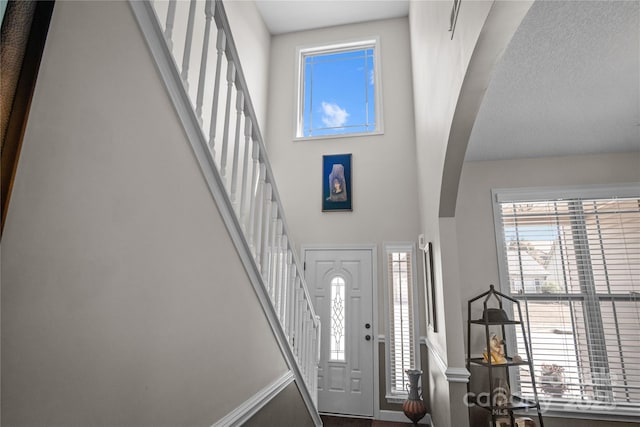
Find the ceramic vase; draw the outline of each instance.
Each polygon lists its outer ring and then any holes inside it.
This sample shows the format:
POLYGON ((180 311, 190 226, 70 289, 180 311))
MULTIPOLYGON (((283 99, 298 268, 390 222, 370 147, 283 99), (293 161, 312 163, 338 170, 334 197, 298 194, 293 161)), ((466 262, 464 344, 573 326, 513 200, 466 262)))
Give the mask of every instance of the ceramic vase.
POLYGON ((403 404, 403 413, 417 426, 418 421, 424 417, 427 411, 420 392, 420 387, 417 385, 422 374, 422 370, 414 370, 410 369, 405 371, 409 379, 409 391, 408 389, 409 394, 407 399, 403 404))

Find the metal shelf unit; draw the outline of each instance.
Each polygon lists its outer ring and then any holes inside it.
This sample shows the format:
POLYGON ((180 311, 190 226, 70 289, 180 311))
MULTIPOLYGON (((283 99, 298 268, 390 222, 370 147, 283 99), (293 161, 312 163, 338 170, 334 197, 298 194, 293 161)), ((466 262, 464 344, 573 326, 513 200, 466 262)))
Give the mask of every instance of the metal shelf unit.
MULTIPOLYGON (((470 398, 469 402, 491 413, 491 426, 496 427, 497 417, 509 417, 511 427, 516 427, 516 412, 535 408, 537 412, 539 427, 544 427, 536 386, 534 369, 531 354, 530 342, 527 336, 524 324, 520 321, 507 318, 502 302, 507 301, 513 304, 513 313, 517 311, 519 319, 523 319, 519 301, 514 299, 495 290, 494 285, 490 285, 489 291, 483 293, 468 301, 467 350, 466 367, 471 373, 471 365, 484 367, 487 369, 489 384, 489 402, 480 401, 474 397, 470 398), (495 369, 503 370, 508 390, 512 387, 509 368, 515 366, 528 366, 533 390, 533 400, 511 394, 508 402, 503 405, 496 405, 494 385, 495 369), (491 327, 499 328, 504 339, 508 327, 520 326, 527 358, 520 360, 510 356, 506 341, 504 345, 506 363, 493 363, 490 354, 490 343, 491 327), (472 325, 484 326, 487 356, 488 361, 481 357, 471 358, 471 341, 472 325), (476 303, 482 303, 483 318, 471 320, 472 307, 476 303), (502 318, 490 318, 492 314, 503 314, 502 318)), ((468 396, 472 396, 471 387, 472 377, 467 385, 468 396)), ((468 409, 471 411, 471 404, 468 409)))

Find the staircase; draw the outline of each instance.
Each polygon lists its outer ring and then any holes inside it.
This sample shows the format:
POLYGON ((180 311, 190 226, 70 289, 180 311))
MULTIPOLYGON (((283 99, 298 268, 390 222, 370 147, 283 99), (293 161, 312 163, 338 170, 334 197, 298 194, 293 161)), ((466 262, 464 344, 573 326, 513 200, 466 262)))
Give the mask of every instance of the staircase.
POLYGON ((257 296, 295 379, 307 407, 316 425, 323 424, 317 412, 317 366, 319 358, 320 322, 314 311, 304 279, 304 273, 291 240, 280 199, 242 69, 222 2, 218 0, 190 0, 186 14, 185 2, 170 1, 158 2, 131 0, 130 5, 151 51, 199 163, 201 170, 254 287, 257 296))

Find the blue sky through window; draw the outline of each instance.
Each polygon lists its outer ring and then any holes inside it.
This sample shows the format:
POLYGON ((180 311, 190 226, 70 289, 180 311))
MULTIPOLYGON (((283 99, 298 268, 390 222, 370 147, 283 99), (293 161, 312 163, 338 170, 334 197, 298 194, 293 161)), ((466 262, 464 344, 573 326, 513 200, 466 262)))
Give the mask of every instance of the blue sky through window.
POLYGON ((374 61, 374 49, 370 47, 330 53, 310 54, 304 56, 303 136, 326 136, 353 133, 371 132, 376 129, 374 61))

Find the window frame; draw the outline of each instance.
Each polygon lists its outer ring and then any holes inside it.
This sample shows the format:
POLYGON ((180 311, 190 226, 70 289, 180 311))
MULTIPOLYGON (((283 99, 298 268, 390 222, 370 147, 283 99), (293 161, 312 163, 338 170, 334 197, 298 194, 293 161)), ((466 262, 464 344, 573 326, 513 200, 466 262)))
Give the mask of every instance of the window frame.
MULTIPOLYGON (((512 293, 510 284, 509 271, 501 212, 501 203, 508 202, 527 202, 562 201, 584 199, 640 198, 640 183, 623 183, 612 185, 547 187, 519 188, 495 188, 491 190, 492 203, 500 288, 503 293, 519 300, 542 301, 558 301, 558 294, 550 294, 548 299, 544 294, 527 294, 521 295, 512 293)), ((619 402, 614 401, 615 413, 609 409, 590 406, 586 408, 551 399, 545 406, 546 414, 550 416, 620 421, 635 420, 640 416, 640 406, 619 406, 619 402)), ((515 331, 508 330, 505 338, 511 348, 517 348, 515 331)), ((573 300, 578 297, 582 297, 585 301, 595 299, 600 304, 601 298, 594 294, 592 298, 588 296, 568 294, 567 300, 573 300)), ((519 376, 515 376, 512 381, 515 390, 520 389, 520 381, 519 376)), ((606 320, 601 317, 599 321, 606 320)))
POLYGON ((296 62, 295 97, 293 141, 301 141, 319 140, 352 137, 379 135, 384 134, 383 115, 381 64, 380 36, 372 36, 338 42, 324 43, 318 43, 296 47, 296 62), (367 132, 339 133, 332 135, 304 136, 304 91, 305 71, 304 56, 310 54, 327 54, 362 49, 373 48, 374 69, 374 97, 375 119, 375 130, 367 132))
POLYGON ((410 242, 402 242, 398 243, 384 243, 384 258, 383 267, 385 278, 385 312, 384 310, 386 332, 385 337, 385 382, 386 386, 385 395, 385 399, 391 403, 403 403, 408 396, 408 390, 398 391, 392 390, 391 367, 391 300, 392 284, 389 280, 389 265, 388 258, 391 253, 396 252, 406 252, 410 253, 412 298, 410 304, 413 311, 413 355, 415 363, 414 369, 421 369, 419 331, 419 309, 418 305, 419 301, 417 278, 416 253, 415 243, 410 242))

